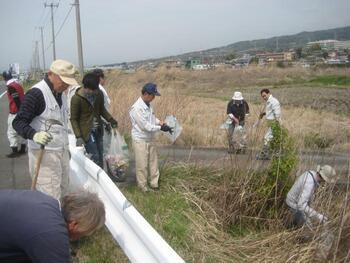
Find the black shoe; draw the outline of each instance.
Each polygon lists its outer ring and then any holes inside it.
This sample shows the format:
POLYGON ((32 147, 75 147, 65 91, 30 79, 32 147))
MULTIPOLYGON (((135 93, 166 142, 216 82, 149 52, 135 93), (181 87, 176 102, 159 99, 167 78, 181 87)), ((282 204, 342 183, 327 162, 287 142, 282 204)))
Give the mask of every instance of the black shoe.
POLYGON ((20 154, 18 151, 17 147, 11 147, 12 151, 13 152, 5 156, 8 158, 15 158, 21 155, 20 154))
POLYGON ((26 152, 26 145, 25 144, 21 144, 21 148, 20 149, 19 154, 25 154, 26 152))

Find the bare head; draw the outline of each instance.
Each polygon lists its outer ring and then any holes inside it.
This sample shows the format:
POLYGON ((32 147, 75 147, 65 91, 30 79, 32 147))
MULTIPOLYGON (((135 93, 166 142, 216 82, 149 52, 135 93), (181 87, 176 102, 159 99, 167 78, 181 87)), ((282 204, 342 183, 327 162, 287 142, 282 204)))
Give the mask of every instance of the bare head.
POLYGON ((93 70, 92 73, 94 73, 97 77, 98 75, 99 80, 99 84, 101 85, 104 85, 105 83, 105 77, 104 73, 102 69, 97 68, 93 70))
POLYGON ((56 92, 61 93, 66 90, 69 86, 73 86, 78 85, 78 84, 74 77, 75 77, 76 69, 74 65, 67 61, 63 60, 55 60, 51 65, 48 73, 48 77, 50 81, 53 85, 53 88, 56 92))
POLYGON ((270 89, 262 89, 260 92, 261 96, 263 99, 263 100, 267 101, 271 94, 269 90, 270 89))
POLYGON ((88 236, 92 234, 96 230, 100 228, 104 225, 105 221, 105 209, 104 205, 97 195, 98 194, 93 193, 83 190, 79 190, 79 192, 71 193, 63 197, 61 201, 62 209, 63 213, 67 226, 69 236, 70 240, 76 240, 84 236, 88 236))

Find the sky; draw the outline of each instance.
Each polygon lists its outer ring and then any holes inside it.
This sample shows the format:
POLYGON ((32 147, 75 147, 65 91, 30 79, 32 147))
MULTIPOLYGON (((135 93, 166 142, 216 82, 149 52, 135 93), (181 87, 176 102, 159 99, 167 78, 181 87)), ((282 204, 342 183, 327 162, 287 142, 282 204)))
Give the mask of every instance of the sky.
MULTIPOLYGON (((96 65, 126 62, 173 55, 212 48, 227 45, 239 41, 266 38, 282 35, 298 33, 302 31, 312 31, 346 26, 350 26, 350 0, 185 0, 80 0, 80 9, 84 64, 85 68, 96 65)), ((41 38, 39 27, 43 27, 45 60, 47 68, 53 60, 51 23, 50 8, 45 8, 44 3, 50 4, 53 0, 0 0, 0 23, 2 31, 0 45, 0 70, 6 70, 10 63, 19 63, 21 69, 30 68, 35 47, 35 41, 38 41, 40 64, 42 68, 41 38)), ((54 21, 56 37, 56 57, 70 61, 78 66, 75 7, 69 12, 75 0, 54 0, 59 6, 54 9, 54 21)))

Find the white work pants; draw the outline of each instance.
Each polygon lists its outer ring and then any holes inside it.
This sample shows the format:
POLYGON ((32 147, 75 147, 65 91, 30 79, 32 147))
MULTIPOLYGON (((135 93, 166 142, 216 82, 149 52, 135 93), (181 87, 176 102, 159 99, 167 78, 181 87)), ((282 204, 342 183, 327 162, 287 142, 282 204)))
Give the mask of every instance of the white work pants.
POLYGON ((26 140, 24 139, 19 135, 17 133, 14 129, 12 125, 12 123, 14 119, 16 116, 16 114, 13 114, 9 113, 8 118, 8 125, 7 134, 10 145, 10 147, 17 147, 21 145, 22 144, 26 144, 26 140))
MULTIPOLYGON (((43 156, 40 167, 36 187, 37 190, 47 194, 57 199, 59 199, 63 196, 68 192, 69 180, 69 155, 68 150, 56 151, 48 150, 44 150, 43 156)), ((28 149, 29 165, 29 169, 31 177, 34 178, 35 173, 35 169, 40 150, 36 150, 28 149)))
POLYGON ((267 146, 268 146, 269 142, 273 139, 272 130, 273 129, 269 128, 268 129, 264 137, 264 145, 267 146))
POLYGON ((151 187, 158 187, 159 174, 158 163, 158 159, 156 146, 151 142, 139 141, 133 140, 132 142, 135 155, 136 170, 136 174, 137 182, 138 186, 143 189, 147 188, 147 183, 148 173, 149 171, 149 182, 151 187))

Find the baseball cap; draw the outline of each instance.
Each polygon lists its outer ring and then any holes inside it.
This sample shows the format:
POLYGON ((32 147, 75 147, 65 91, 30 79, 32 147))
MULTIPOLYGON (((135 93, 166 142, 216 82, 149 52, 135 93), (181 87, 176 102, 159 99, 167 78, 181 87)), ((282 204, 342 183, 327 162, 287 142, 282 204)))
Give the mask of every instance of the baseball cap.
POLYGON ((50 67, 50 71, 56 74, 60 77, 62 81, 69 85, 74 86, 78 85, 77 81, 75 79, 76 68, 73 64, 69 62, 64 60, 58 59, 53 62, 50 67))
POLYGON ((148 83, 144 85, 142 89, 144 91, 150 94, 152 94, 156 96, 161 96, 161 95, 157 90, 157 85, 153 83, 148 83))

